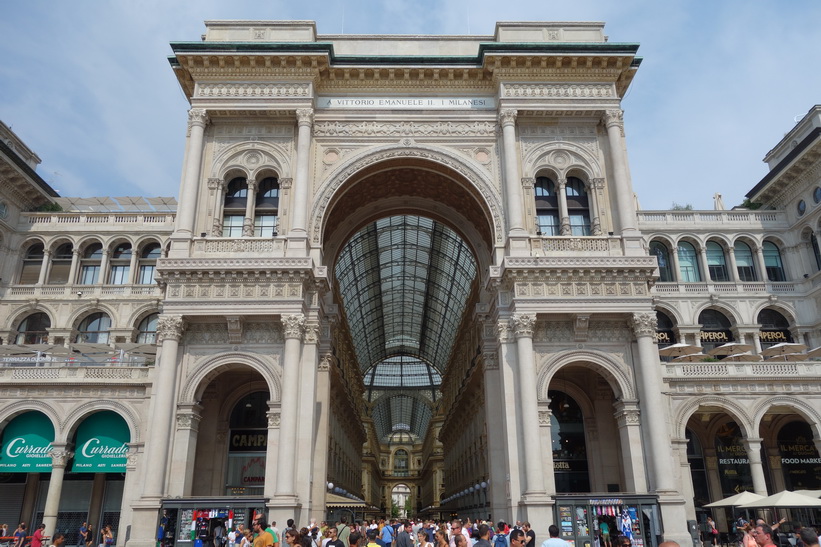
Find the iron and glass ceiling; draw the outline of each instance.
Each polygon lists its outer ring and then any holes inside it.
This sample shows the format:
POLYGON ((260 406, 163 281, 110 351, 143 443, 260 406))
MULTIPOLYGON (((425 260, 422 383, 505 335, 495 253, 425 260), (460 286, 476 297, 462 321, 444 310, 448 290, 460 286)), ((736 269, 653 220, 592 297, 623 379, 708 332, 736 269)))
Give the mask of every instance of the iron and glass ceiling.
POLYGON ((364 227, 345 245, 335 268, 335 273, 352 336, 355 351, 367 390, 366 397, 373 405, 372 417, 381 439, 387 438, 393 430, 406 430, 419 437, 423 437, 432 413, 432 406, 465 309, 477 268, 474 257, 465 242, 450 228, 427 218, 403 215, 381 219, 364 227))

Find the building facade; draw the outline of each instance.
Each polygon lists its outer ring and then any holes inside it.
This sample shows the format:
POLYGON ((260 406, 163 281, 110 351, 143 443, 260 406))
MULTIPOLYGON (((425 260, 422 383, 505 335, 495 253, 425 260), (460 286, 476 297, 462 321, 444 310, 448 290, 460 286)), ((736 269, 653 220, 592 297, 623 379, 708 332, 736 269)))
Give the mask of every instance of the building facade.
POLYGON ((172 67, 191 105, 179 198, 60 198, 34 171, 39 159, 3 125, 0 151, 2 184, 0 292, 0 407, 3 520, 39 521, 72 533, 82 520, 115 526, 117 545, 154 546, 159 526, 163 543, 185 546, 212 533, 217 521, 245 525, 256 510, 280 523, 346 515, 413 514, 530 520, 540 536, 555 521, 567 540, 592 541, 600 522, 624 523, 638 545, 655 545, 660 538, 689 542, 687 520, 697 520, 705 504, 742 490, 820 489, 821 371, 809 349, 821 345, 819 317, 821 254, 816 238, 821 214, 821 108, 815 107, 766 157, 772 171, 749 192, 750 208, 708 211, 637 211, 628 165, 621 102, 640 63, 636 44, 609 43, 599 23, 498 23, 492 36, 319 36, 312 22, 208 21, 202 41, 173 43, 172 67), (695 346, 696 357, 668 359, 673 343, 695 346), (740 343, 734 355, 699 354, 731 342, 740 343), (774 360, 759 362, 778 343, 792 344, 774 360))

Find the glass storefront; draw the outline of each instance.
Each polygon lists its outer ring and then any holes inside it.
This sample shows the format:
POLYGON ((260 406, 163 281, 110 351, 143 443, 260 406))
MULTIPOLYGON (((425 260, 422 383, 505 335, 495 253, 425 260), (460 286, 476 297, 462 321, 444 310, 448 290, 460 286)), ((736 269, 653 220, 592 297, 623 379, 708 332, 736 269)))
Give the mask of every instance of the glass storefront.
POLYGON ((226 531, 240 527, 248 530, 254 517, 265 512, 265 501, 261 499, 251 499, 209 498, 211 499, 164 500, 157 525, 157 542, 160 547, 210 547, 213 543, 214 531, 217 526, 222 526, 226 531))

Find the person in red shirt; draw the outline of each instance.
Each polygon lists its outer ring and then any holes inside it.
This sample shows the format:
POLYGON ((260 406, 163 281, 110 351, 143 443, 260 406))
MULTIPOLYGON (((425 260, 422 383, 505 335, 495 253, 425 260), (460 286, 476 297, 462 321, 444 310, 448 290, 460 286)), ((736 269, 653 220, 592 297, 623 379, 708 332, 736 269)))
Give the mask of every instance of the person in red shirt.
POLYGON ((44 534, 44 530, 46 526, 45 524, 41 524, 38 528, 34 533, 32 537, 31 543, 31 547, 42 547, 43 541, 49 539, 44 534))

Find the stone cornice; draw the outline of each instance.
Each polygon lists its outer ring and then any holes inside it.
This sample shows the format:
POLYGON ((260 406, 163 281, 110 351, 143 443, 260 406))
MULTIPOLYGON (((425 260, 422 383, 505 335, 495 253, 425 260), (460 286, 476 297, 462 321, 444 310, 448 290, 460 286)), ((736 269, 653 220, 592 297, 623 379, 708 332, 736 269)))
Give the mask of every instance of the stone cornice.
POLYGON ((173 272, 193 272, 222 271, 227 270, 231 273, 239 271, 248 271, 271 272, 277 270, 287 272, 291 270, 302 272, 312 269, 313 265, 311 258, 292 258, 274 257, 272 258, 241 258, 173 259, 165 258, 157 260, 157 271, 160 276, 173 272))

